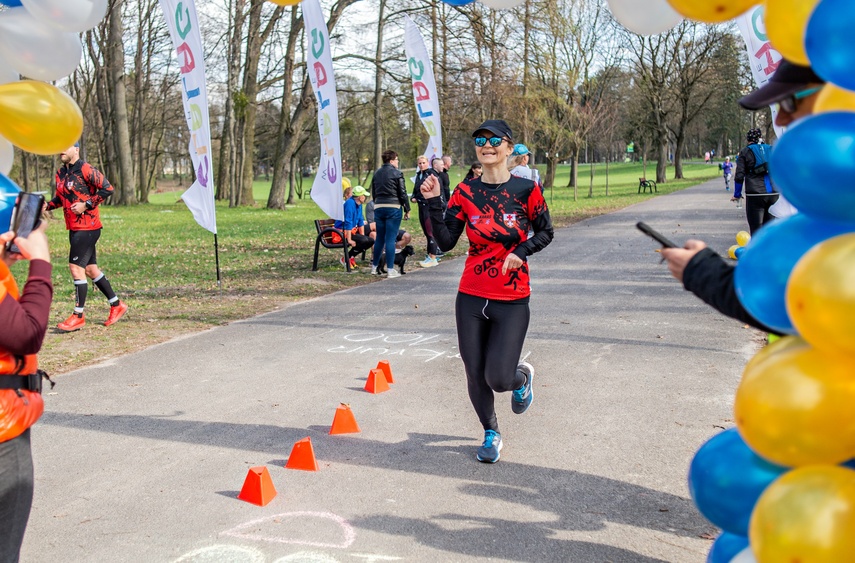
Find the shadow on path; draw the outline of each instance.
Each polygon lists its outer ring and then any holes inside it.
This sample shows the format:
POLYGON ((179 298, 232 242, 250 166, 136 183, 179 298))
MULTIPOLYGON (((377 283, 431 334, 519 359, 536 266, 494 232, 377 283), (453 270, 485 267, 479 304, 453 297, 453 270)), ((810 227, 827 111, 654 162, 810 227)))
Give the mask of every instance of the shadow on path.
POLYGON ((689 499, 606 477, 579 472, 504 461, 494 465, 479 464, 473 457, 474 445, 469 437, 410 433, 405 441, 390 443, 350 436, 328 436, 327 427, 293 428, 265 425, 179 420, 180 413, 169 416, 105 415, 46 412, 40 422, 45 425, 240 450, 255 451, 273 456, 289 452, 293 442, 310 434, 318 461, 393 470, 389 481, 403 478, 405 482, 423 474, 462 481, 435 494, 467 497, 475 508, 489 506, 485 501, 519 504, 521 510, 548 513, 543 521, 520 521, 471 515, 447 514, 425 518, 407 518, 376 513, 352 520, 353 525, 378 532, 410 537, 424 545, 466 555, 528 561, 658 561, 633 552, 600 544, 561 538, 565 531, 597 531, 612 523, 644 528, 680 537, 696 537, 713 529, 696 511, 689 499), (462 440, 472 445, 459 445, 462 440))

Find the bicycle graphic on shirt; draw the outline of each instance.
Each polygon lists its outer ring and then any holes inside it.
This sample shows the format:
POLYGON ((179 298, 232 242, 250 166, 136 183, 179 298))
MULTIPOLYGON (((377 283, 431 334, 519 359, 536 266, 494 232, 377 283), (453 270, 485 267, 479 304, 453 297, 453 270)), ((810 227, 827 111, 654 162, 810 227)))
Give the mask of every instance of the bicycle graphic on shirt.
POLYGON ((474 267, 474 272, 476 275, 480 275, 485 272, 490 278, 494 278, 498 277, 499 273, 498 261, 496 257, 491 257, 486 259, 480 264, 476 264, 474 267))

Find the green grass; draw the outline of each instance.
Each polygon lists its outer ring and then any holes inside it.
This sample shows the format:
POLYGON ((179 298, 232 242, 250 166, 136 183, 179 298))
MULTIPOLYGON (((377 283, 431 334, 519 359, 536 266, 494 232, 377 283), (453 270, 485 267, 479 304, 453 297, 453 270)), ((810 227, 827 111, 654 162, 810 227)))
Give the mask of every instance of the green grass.
MULTIPOLYGON (((319 273, 311 270, 315 231, 312 220, 324 216, 308 196, 283 211, 264 209, 270 183, 255 182, 256 207, 231 208, 218 201, 217 212, 221 284, 217 285, 213 235, 197 225, 183 203, 177 203, 181 190, 152 194, 151 204, 131 207, 106 206, 100 210, 104 228, 98 247, 98 261, 116 291, 131 307, 127 317, 109 329, 100 325, 108 314, 107 302, 96 288, 90 286, 86 307, 87 327, 73 334, 58 334, 50 329, 40 359, 49 372, 62 372, 112 356, 133 351, 178 335, 201 330, 273 309, 285 302, 311 297, 380 279, 367 275, 367 266, 349 276, 339 264, 337 253, 321 248, 319 273)), ((641 164, 610 165, 610 195, 606 197, 604 166, 595 167, 594 197, 587 197, 589 168, 580 168, 578 200, 573 200, 573 190, 566 187, 570 167, 560 167, 555 189, 545 192, 556 226, 604 213, 653 197, 637 193, 641 164)), ((73 305, 73 288, 67 267, 68 239, 60 213, 56 213, 48 231, 52 253, 55 291, 51 317, 51 328, 71 312, 73 305)), ((719 176, 718 168, 701 164, 685 166, 686 180, 659 185, 659 195, 719 176)), ((454 168, 451 173, 453 186, 462 177, 465 168, 454 168)), ((26 275, 23 263, 12 268, 22 284, 26 275)), ((425 244, 420 232, 414 232, 414 244, 419 251, 425 244)), ((418 230, 417 221, 409 221, 408 227, 418 230)), ((404 171, 409 184, 412 171, 404 171)), ((455 254, 466 252, 457 247, 455 254)), ((307 189, 312 178, 305 179, 307 189)))

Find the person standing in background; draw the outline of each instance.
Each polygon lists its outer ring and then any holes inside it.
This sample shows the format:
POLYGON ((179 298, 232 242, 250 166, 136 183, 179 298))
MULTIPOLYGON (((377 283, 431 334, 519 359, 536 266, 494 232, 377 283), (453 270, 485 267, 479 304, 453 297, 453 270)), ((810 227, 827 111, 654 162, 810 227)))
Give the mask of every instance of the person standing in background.
POLYGON ((432 227, 429 220, 429 213, 426 201, 420 188, 423 182, 429 177, 437 174, 435 169, 431 168, 427 156, 419 156, 417 160, 417 171, 414 180, 414 188, 411 197, 411 201, 415 202, 419 207, 419 221, 423 231, 427 240, 426 256, 425 260, 417 263, 422 267, 432 267, 438 265, 438 261, 436 257, 439 250, 434 239, 433 234, 432 227))
POLYGON ((395 250, 396 238, 403 218, 409 218, 410 206, 406 191, 405 182, 402 172, 398 168, 399 161, 398 154, 392 150, 385 150, 381 156, 383 164, 374 174, 371 185, 371 196, 375 203, 375 214, 376 236, 373 252, 371 274, 377 274, 381 254, 385 256, 387 268, 387 278, 395 278, 401 275, 394 267, 395 250))

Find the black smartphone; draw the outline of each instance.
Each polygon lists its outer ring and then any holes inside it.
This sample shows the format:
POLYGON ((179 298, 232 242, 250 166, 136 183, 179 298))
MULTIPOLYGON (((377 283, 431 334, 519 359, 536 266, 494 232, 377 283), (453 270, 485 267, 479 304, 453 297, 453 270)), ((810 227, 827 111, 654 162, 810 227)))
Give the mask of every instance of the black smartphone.
MULTIPOLYGON (((17 197, 15 206, 13 210, 10 226, 10 230, 15 232, 16 237, 26 238, 39 226, 45 201, 43 195, 24 192, 20 192, 17 197)), ((10 252, 20 254, 20 251, 13 241, 9 241, 6 245, 6 249, 10 252)))
POLYGON ((635 225, 639 230, 646 234, 658 242, 664 247, 669 248, 675 248, 678 246, 660 233, 652 228, 644 222, 639 222, 635 225))

